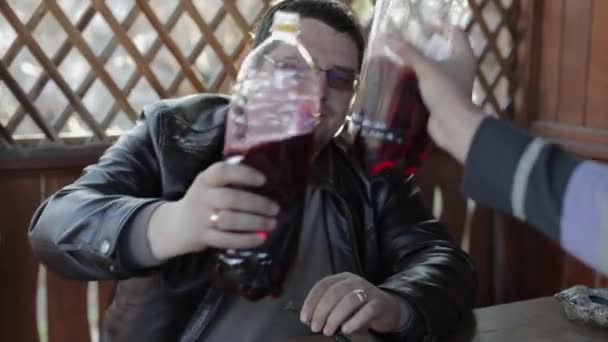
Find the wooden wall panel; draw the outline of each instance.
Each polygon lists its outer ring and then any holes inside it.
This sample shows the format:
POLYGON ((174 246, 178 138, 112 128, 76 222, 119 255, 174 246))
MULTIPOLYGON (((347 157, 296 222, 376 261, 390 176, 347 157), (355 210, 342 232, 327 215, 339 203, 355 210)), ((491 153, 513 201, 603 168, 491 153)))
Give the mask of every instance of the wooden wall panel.
POLYGON ((29 342, 38 341, 36 310, 36 295, 38 266, 32 255, 27 236, 27 230, 29 219, 40 202, 39 179, 38 175, 21 175, 17 177, 4 177, 0 174, 0 270, 0 341, 12 341, 29 342))
POLYGON ((494 263, 492 237, 491 211, 484 208, 478 207, 468 212, 467 202, 462 195, 460 185, 462 181, 463 169, 453 158, 435 148, 432 148, 424 165, 418 172, 417 181, 422 190, 423 200, 427 208, 433 208, 435 202, 440 203, 441 209, 439 218, 447 227, 452 237, 470 254, 476 265, 479 277, 476 306, 486 306, 494 304, 496 290, 494 284, 494 263), (441 200, 435 199, 435 189, 441 190, 441 200))
POLYGON ((435 193, 435 189, 441 190, 441 205, 443 209, 439 218, 442 222, 446 223, 453 238, 457 241, 462 241, 464 233, 464 228, 466 213, 466 202, 461 196, 460 186, 463 174, 463 168, 455 160, 445 153, 441 152, 437 149, 432 149, 424 165, 419 171, 418 176, 420 185, 423 190, 424 201, 427 208, 433 208, 435 193))
POLYGON ((103 321, 105 311, 110 305, 114 295, 115 291, 116 282, 112 281, 103 281, 98 283, 98 309, 99 325, 101 328, 103 321))
MULTIPOLYGON (((90 327, 93 322, 88 321, 87 282, 68 280, 48 269, 46 273, 46 282, 42 282, 45 289, 46 296, 41 297, 42 308, 47 308, 45 313, 37 313, 36 294, 38 288, 37 273, 39 265, 32 254, 28 239, 28 228, 32 215, 41 202, 65 185, 75 180, 80 174, 83 167, 95 161, 99 155, 99 150, 89 150, 86 154, 74 153, 73 159, 68 160, 64 154, 53 157, 52 153, 44 153, 43 158, 24 158, 22 162, 0 160, 0 223, 0 341, 22 341, 26 342, 41 341, 57 342, 68 341, 91 341, 90 327), (39 323, 41 335, 37 336, 39 323), (37 322, 37 314, 41 317, 41 321, 37 322)), ((98 298, 100 317, 107 307, 113 293, 114 282, 102 282, 99 288, 98 298)))
POLYGON ((79 281, 70 281, 51 271, 47 272, 48 314, 48 338, 49 342, 78 341, 90 341, 89 323, 87 317, 87 282, 79 281))
POLYGON ((471 219, 469 241, 464 243, 467 251, 473 257, 478 274, 478 282, 476 306, 483 307, 494 305, 497 300, 497 295, 502 287, 496 281, 496 273, 499 271, 496 256, 495 232, 493 223, 495 215, 494 211, 486 208, 476 207, 471 219))
POLYGON ((566 255, 564 261, 563 271, 562 288, 568 288, 577 285, 584 285, 592 287, 596 285, 597 273, 577 259, 569 255, 566 255))
MULTIPOLYGON (((540 11, 523 26, 525 30, 535 30, 539 32, 526 32, 520 36, 528 40, 525 44, 536 50, 526 54, 530 59, 520 58, 520 72, 536 67, 536 76, 532 75, 536 82, 527 82, 521 91, 537 97, 517 107, 516 119, 517 124, 553 142, 561 144, 580 157, 608 162, 608 55, 604 52, 608 44, 608 1, 602 0, 524 0, 528 4, 533 1, 540 11)), ((503 235, 498 241, 504 245, 497 247, 498 266, 506 287, 503 292, 505 296, 497 301, 513 301, 549 295, 577 284, 592 286, 608 285, 605 278, 563 251, 558 245, 538 233, 534 228, 506 217, 500 220, 498 233, 503 235)))
POLYGON ((603 288, 608 288, 608 275, 598 275, 596 281, 596 287, 603 288))
MULTIPOLYGON (((90 341, 89 323, 87 317, 87 282, 79 281, 69 280, 51 271, 47 272, 47 286, 48 300, 47 304, 48 312, 49 342, 76 341, 90 341), (71 324, 65 324, 66 321, 71 324)), ((77 171, 50 172, 42 176, 44 180, 43 195, 46 198, 74 180, 79 174, 78 170, 77 171)))
POLYGON ((535 21, 543 21, 536 34, 540 38, 535 41, 536 53, 528 53, 534 60, 521 60, 520 69, 537 66, 536 83, 532 82, 522 92, 536 94, 536 98, 518 107, 517 124, 530 129, 534 133, 545 137, 564 146, 581 157, 608 161, 608 110, 608 55, 604 52, 608 43, 608 1, 598 0, 536 0, 541 13, 535 16, 526 28, 534 28, 535 21))
POLYGON ((578 126, 571 126, 555 122, 542 121, 530 122, 529 127, 533 133, 544 137, 554 142, 561 144, 580 157, 604 161, 608 161, 608 130, 596 129, 597 128, 578 126))
MULTIPOLYGON (((564 0, 555 0, 551 1, 544 1, 542 8, 542 36, 540 41, 542 53, 541 62, 539 63, 540 69, 539 96, 539 111, 531 113, 534 119, 548 120, 552 121, 555 120, 558 106, 560 74, 562 39, 561 20, 563 18, 562 13, 564 4, 564 0)), ((530 24, 541 17, 537 16, 529 19, 530 24)), ((530 61, 524 61, 524 63, 530 63, 530 61)))
POLYGON ((606 53, 608 46, 608 1, 602 0, 595 0, 593 4, 593 9, 591 41, 590 64, 588 90, 588 100, 586 118, 585 122, 587 126, 592 128, 608 130, 608 53, 606 53))
POLYGON ((501 261, 499 268, 502 273, 502 283, 504 287, 501 292, 502 297, 497 300, 501 302, 510 302, 553 295, 562 289, 563 267, 565 256, 558 244, 549 240, 535 229, 512 218, 503 215, 500 219, 498 232, 502 237, 499 242, 503 245, 497 247, 501 261))
POLYGON ((587 98, 587 82, 589 61, 592 0, 567 0, 563 10, 567 15, 563 16, 562 31, 563 29, 560 72, 558 118, 558 122, 575 125, 581 125, 583 124, 587 98))

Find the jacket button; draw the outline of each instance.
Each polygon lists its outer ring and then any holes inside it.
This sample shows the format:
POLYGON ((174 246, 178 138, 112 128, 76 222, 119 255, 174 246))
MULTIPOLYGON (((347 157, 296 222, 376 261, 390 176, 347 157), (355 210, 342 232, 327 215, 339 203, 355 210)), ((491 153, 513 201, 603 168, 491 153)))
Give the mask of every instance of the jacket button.
POLYGON ((104 254, 108 254, 110 251, 111 245, 109 241, 107 240, 103 240, 101 243, 100 248, 100 252, 104 254))

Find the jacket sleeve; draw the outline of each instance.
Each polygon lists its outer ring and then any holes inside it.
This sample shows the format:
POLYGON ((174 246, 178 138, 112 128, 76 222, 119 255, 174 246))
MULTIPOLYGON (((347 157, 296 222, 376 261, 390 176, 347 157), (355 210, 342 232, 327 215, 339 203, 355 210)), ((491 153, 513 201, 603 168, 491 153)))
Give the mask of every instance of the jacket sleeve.
POLYGON ((110 148, 104 154, 97 163, 86 168, 80 178, 72 184, 62 189, 45 201, 36 212, 30 226, 30 242, 34 253, 43 263, 56 272, 71 278, 92 280, 103 279, 121 279, 135 275, 128 265, 127 258, 119 247, 121 233, 136 224, 146 224, 154 209, 160 202, 160 180, 158 162, 154 153, 153 140, 146 120, 141 120, 130 132, 124 135, 110 148))
POLYGON ((470 314, 474 300, 476 288, 476 274, 472 262, 466 253, 455 244, 442 224, 433 218, 424 207, 419 196, 419 190, 414 184, 414 178, 410 177, 406 182, 373 181, 372 186, 373 195, 378 206, 376 212, 381 258, 384 269, 384 281, 379 287, 402 298, 412 308, 412 318, 408 326, 400 333, 393 336, 395 341, 414 340, 444 336, 456 328, 461 319, 470 314))
POLYGON ((595 270, 608 274, 608 214, 608 166, 591 161, 581 161, 558 146, 513 127, 506 122, 492 118, 486 118, 476 133, 466 162, 463 184, 464 193, 475 200, 516 217, 529 223, 546 236, 559 243, 563 248, 595 270))

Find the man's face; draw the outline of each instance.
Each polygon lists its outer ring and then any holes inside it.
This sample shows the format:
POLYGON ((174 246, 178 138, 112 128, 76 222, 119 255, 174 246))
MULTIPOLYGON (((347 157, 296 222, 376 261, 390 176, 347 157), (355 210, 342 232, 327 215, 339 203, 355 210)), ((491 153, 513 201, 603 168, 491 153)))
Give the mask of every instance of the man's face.
MULTIPOLYGON (((351 75, 359 71, 359 51, 355 42, 349 34, 339 32, 317 19, 303 18, 300 24, 301 33, 299 38, 311 55, 317 67, 323 70, 329 70, 336 71, 338 75, 351 75)), ((322 149, 331 139, 343 124, 354 92, 354 85, 347 89, 333 86, 327 82, 326 71, 321 77, 323 94, 321 103, 322 107, 320 121, 316 138, 318 150, 322 149)))

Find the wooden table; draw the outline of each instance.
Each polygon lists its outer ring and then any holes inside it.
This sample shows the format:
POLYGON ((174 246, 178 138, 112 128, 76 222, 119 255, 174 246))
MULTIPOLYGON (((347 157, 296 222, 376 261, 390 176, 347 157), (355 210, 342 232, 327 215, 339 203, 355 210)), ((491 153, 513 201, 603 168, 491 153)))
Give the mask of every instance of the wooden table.
POLYGON ((474 319, 470 320, 468 325, 463 327, 458 336, 448 340, 450 342, 491 342, 511 342, 515 341, 522 342, 532 341, 537 342, 575 342, 608 341, 608 329, 593 328, 569 321, 564 314, 560 303, 557 299, 550 297, 479 309, 474 311, 474 319))
MULTIPOLYGON (((479 309, 474 311, 474 317, 469 318, 462 326, 457 336, 448 339, 444 342, 592 342, 599 341, 608 342, 608 329, 603 329, 588 327, 569 321, 564 314, 560 304, 555 298, 542 298, 533 300, 479 309)), ((334 339, 323 337, 310 337, 290 340, 290 342, 312 342, 335 341, 334 339)), ((368 342, 364 339, 352 338, 352 342, 368 342)))

